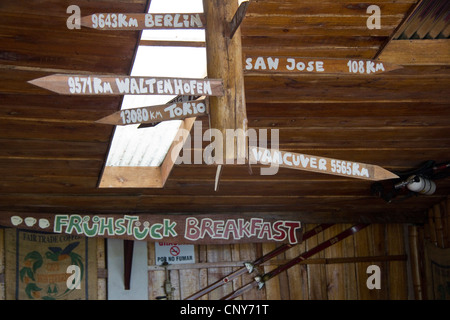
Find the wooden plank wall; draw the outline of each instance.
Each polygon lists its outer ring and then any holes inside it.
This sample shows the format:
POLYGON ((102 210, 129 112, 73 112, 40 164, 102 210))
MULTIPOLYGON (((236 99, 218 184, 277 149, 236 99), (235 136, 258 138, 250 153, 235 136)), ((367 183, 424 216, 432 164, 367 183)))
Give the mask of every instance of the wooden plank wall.
MULTIPOLYGON (((365 229, 325 250, 267 282, 262 290, 253 289, 237 299, 252 300, 384 300, 408 299, 407 254, 405 243, 407 224, 372 224, 365 229), (368 289, 366 283, 369 276, 366 269, 370 265, 379 265, 381 272, 381 289, 368 289)), ((264 244, 199 245, 195 245, 196 259, 195 264, 169 266, 171 283, 174 288, 173 299, 178 300, 183 299, 241 267, 244 261, 252 261, 275 248, 276 244, 262 243, 264 244)), ((260 271, 267 272, 297 256, 301 253, 334 236, 351 226, 350 224, 337 224, 324 232, 290 249, 283 254, 265 263, 260 271)), ((163 285, 166 276, 163 267, 155 265, 155 243, 148 243, 149 299, 153 301, 157 297, 165 296, 163 285)), ((98 300, 107 299, 106 281, 107 273, 105 262, 105 239, 98 239, 98 300)), ((219 299, 252 280, 253 275, 245 274, 240 278, 206 295, 202 299, 219 299)), ((4 251, 3 230, 0 229, 0 300, 5 299, 4 288, 5 280, 3 276, 4 264, 4 251)), ((316 225, 306 225, 307 231, 316 225)))
MULTIPOLYGON (((405 224, 374 224, 318 254, 267 282, 262 290, 253 289, 237 299, 278 300, 351 300, 408 299, 407 266, 407 257, 404 238, 405 224), (366 283, 369 276, 366 272, 368 265, 379 265, 381 272, 381 289, 368 289, 366 283)), ((243 261, 252 261, 275 248, 277 244, 233 244, 231 245, 205 245, 195 246, 197 263, 193 265, 174 265, 169 267, 172 285, 175 289, 173 299, 184 299, 204 287, 222 278, 243 265, 243 261)), ((339 224, 289 250, 285 253, 265 263, 261 270, 267 272, 295 257, 301 253, 334 236, 352 225, 339 224)), ((149 243, 149 296, 151 300, 165 295, 163 285, 165 273, 163 268, 155 265, 154 244, 149 243)), ((219 299, 252 280, 251 275, 247 274, 238 279, 206 295, 201 299, 219 299)), ((315 225, 308 225, 307 229, 311 228, 315 225)))
POLYGON ((444 200, 430 208, 427 213, 427 222, 423 225, 413 225, 408 227, 409 243, 411 254, 412 284, 415 299, 420 300, 430 299, 427 294, 427 290, 426 286, 428 281, 432 279, 427 279, 426 274, 425 260, 426 252, 426 243, 429 242, 438 248, 445 249, 450 248, 450 197, 444 200))

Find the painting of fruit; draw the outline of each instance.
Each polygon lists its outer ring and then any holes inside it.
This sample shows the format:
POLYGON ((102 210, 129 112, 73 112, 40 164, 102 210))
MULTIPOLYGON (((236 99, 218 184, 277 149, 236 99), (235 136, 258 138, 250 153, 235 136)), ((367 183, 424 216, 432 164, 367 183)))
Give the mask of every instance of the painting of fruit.
POLYGON ((73 250, 79 246, 80 241, 70 243, 64 247, 57 247, 53 246, 49 247, 43 256, 37 251, 32 251, 26 254, 23 260, 23 266, 19 272, 19 279, 25 285, 25 293, 29 299, 57 300, 62 298, 75 289, 69 289, 63 280, 67 278, 66 270, 68 265, 77 265, 80 269, 80 282, 84 276, 84 266, 82 257, 73 250), (55 274, 38 274, 38 271, 44 266, 44 270, 48 273, 53 270, 59 273, 55 274), (65 288, 59 288, 57 281, 64 283, 65 288), (45 285, 43 282, 47 282, 45 285))

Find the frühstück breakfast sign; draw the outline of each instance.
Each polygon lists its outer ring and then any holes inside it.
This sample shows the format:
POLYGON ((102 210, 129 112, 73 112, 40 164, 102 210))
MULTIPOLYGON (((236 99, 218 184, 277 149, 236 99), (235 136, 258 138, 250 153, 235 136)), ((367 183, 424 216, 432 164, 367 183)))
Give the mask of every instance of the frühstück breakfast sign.
POLYGON ((292 244, 301 242, 301 221, 285 220, 273 218, 249 217, 222 215, 154 215, 150 214, 142 215, 120 215, 116 214, 106 215, 56 214, 51 215, 10 213, 0 215, 0 225, 7 227, 13 227, 28 230, 36 230, 61 234, 67 234, 90 237, 120 238, 132 240, 175 242, 182 244, 218 244, 248 242, 288 242, 292 244))

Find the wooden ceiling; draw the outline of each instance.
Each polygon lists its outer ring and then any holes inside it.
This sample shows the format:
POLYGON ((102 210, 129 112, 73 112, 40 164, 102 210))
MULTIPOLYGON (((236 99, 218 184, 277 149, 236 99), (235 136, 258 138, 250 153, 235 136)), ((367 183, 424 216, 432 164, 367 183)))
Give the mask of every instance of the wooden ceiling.
MULTIPOLYGON (((122 31, 70 30, 66 28, 67 8, 73 1, 48 0, 42 1, 8 0, 0 3, 0 212, 84 213, 259 213, 267 215, 297 216, 306 222, 373 222, 421 222, 425 217, 425 211, 450 193, 449 178, 437 181, 437 192, 431 196, 421 196, 390 204, 371 194, 372 182, 281 168, 275 176, 261 176, 257 165, 250 176, 247 166, 226 166, 223 170, 218 191, 213 191, 216 167, 204 165, 176 165, 163 189, 97 189, 114 128, 93 122, 120 109, 121 97, 61 96, 31 85, 27 81, 54 73, 98 73, 129 74, 139 37, 139 32, 122 31)), ((413 170, 427 160, 450 161, 450 82, 449 63, 450 47, 448 39, 425 40, 415 52, 403 52, 410 40, 389 40, 416 4, 415 0, 376 0, 369 2, 381 8, 381 28, 369 30, 366 25, 368 3, 351 0, 295 0, 281 1, 259 0, 251 2, 242 26, 243 54, 247 56, 293 56, 297 57, 371 59, 378 56, 386 62, 398 54, 410 54, 402 69, 374 76, 309 74, 295 75, 244 73, 249 127, 257 129, 280 129, 280 149, 302 153, 374 164, 393 171, 413 170), (394 41, 404 41, 400 48, 382 56, 394 41)), ((77 0, 83 16, 99 12, 144 12, 148 4, 146 0, 77 0)), ((209 127, 206 119, 202 128, 209 127)))

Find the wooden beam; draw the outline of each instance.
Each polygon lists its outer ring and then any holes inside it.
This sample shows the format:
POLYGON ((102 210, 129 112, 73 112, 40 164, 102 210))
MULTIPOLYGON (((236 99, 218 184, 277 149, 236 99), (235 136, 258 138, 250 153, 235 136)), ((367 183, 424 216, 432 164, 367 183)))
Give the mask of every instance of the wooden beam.
POLYGON ((380 61, 404 65, 450 65, 450 39, 440 39, 426 40, 423 39, 419 40, 393 40, 386 46, 378 58, 380 61))
POLYGON ((402 31, 406 26, 408 21, 413 18, 416 13, 416 9, 419 8, 424 0, 420 0, 416 3, 411 5, 409 9, 406 13, 403 19, 399 24, 394 30, 389 37, 380 47, 374 56, 373 59, 378 59, 378 58, 383 52, 386 46, 394 39, 400 35, 402 31))
POLYGON ((450 39, 440 39, 426 40, 420 39, 422 40, 394 40, 389 43, 378 58, 379 60, 404 65, 450 65, 450 39))
POLYGON ((163 162, 160 167, 162 181, 163 187, 166 182, 172 170, 182 148, 188 137, 196 119, 197 118, 188 118, 183 121, 169 149, 163 162))
MULTIPOLYGON (((298 263, 302 265, 321 264, 327 265, 332 264, 345 264, 350 263, 373 262, 402 261, 406 261, 408 257, 405 255, 388 255, 384 256, 371 256, 351 257, 329 258, 320 258, 308 259, 298 263)), ((164 271, 166 267, 168 270, 178 270, 197 269, 220 268, 238 268, 243 266, 247 261, 227 261, 221 262, 210 262, 190 264, 173 264, 165 267, 160 265, 148 265, 148 271, 164 271)), ((261 264, 261 266, 279 266, 291 261, 286 259, 273 259, 261 264)))
POLYGON ((105 166, 104 170, 99 182, 99 188, 163 188, 169 176, 169 175, 194 123, 196 118, 187 118, 182 123, 175 138, 170 147, 162 164, 158 167, 140 167, 136 166, 132 167, 120 166, 105 166))
MULTIPOLYGON (((242 57, 241 34, 239 28, 231 39, 227 38, 228 30, 228 25, 238 8, 238 4, 237 0, 232 1, 212 0, 203 0, 204 11, 208 27, 206 29, 206 45, 208 77, 212 77, 223 80, 223 85, 225 93, 223 96, 210 98, 210 125, 212 129, 218 129, 225 138, 227 129, 236 130, 242 130, 246 133, 248 123, 246 113, 244 81, 242 62, 242 57)), ((246 138, 242 135, 226 140, 226 146, 223 141, 215 141, 216 150, 223 150, 223 162, 234 161, 235 159, 245 161, 246 157, 246 138)))
POLYGON ((163 46, 176 47, 191 47, 202 48, 206 47, 206 43, 203 41, 187 41, 165 40, 140 40, 139 45, 142 46, 160 46, 165 47, 163 46))
POLYGON ((235 33, 241 24, 244 18, 248 8, 250 1, 246 0, 248 1, 243 1, 239 6, 229 25, 229 33, 228 38, 232 39, 235 33))

